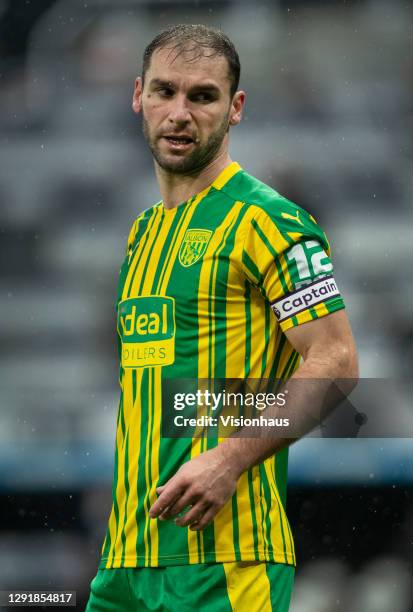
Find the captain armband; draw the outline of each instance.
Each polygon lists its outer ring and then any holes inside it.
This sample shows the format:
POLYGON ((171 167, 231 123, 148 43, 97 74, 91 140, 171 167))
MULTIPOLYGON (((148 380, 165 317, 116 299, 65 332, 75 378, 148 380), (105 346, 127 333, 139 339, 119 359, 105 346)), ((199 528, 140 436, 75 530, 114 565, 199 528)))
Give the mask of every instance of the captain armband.
POLYGON ((332 298, 340 297, 340 293, 333 275, 321 277, 272 303, 271 307, 279 322, 281 322, 306 310, 332 298))

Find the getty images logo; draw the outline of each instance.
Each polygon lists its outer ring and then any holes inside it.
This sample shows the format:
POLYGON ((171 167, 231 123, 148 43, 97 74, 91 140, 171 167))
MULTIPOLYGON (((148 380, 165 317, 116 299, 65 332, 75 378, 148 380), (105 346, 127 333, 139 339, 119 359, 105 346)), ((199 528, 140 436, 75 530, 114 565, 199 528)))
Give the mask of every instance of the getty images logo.
POLYGON ((336 283, 332 275, 318 279, 312 283, 296 291, 273 303, 271 307, 280 322, 307 309, 323 302, 331 298, 341 296, 336 283))

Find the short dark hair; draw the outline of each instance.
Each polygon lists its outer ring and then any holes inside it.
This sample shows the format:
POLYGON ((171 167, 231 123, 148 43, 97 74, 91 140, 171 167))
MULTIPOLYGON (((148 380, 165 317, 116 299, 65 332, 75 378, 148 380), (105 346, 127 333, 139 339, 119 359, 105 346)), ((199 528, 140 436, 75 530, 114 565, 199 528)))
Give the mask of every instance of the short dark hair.
POLYGON ((176 51, 176 57, 184 52, 184 54, 191 53, 191 58, 187 61, 195 61, 201 57, 206 55, 204 50, 213 51, 208 56, 220 55, 225 57, 228 63, 230 84, 230 92, 231 98, 237 90, 239 84, 240 74, 240 64, 239 57, 234 45, 227 35, 220 30, 199 24, 178 24, 169 26, 160 32, 149 44, 146 48, 143 55, 142 80, 144 81, 146 71, 148 70, 153 52, 157 49, 164 48, 169 48, 176 51))

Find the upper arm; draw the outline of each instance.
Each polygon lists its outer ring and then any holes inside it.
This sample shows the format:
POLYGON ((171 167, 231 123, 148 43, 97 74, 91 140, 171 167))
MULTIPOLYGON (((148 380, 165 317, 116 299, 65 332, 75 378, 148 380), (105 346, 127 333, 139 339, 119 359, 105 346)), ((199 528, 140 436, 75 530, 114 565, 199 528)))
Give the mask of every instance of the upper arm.
POLYGON ((306 360, 311 356, 324 360, 336 360, 342 369, 342 377, 358 378, 358 368, 357 351, 349 321, 345 310, 341 310, 323 317, 286 330, 285 334, 293 347, 306 360))

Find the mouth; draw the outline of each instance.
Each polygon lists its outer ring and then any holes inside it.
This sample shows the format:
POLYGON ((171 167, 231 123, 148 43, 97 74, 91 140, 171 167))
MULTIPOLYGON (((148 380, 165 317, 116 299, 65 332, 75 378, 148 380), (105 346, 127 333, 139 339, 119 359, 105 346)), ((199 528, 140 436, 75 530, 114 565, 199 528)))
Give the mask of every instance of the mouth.
POLYGON ((166 135, 162 138, 168 142, 169 147, 175 150, 184 150, 188 148, 193 144, 194 144, 194 140, 190 136, 184 135, 166 135))

